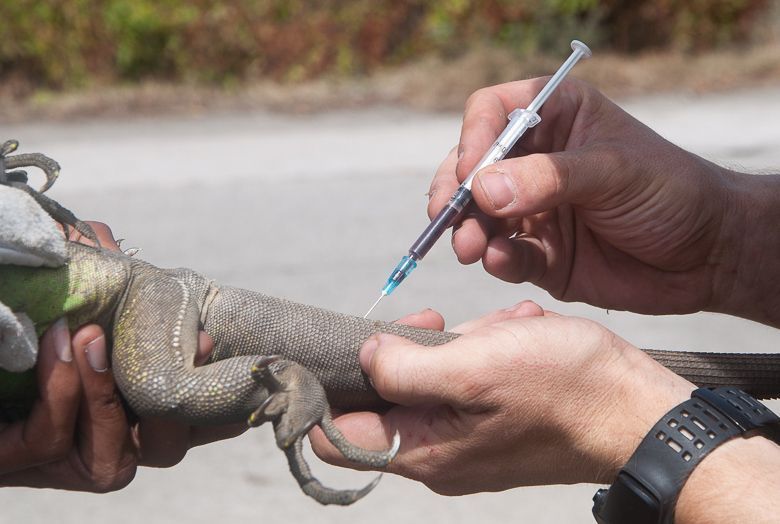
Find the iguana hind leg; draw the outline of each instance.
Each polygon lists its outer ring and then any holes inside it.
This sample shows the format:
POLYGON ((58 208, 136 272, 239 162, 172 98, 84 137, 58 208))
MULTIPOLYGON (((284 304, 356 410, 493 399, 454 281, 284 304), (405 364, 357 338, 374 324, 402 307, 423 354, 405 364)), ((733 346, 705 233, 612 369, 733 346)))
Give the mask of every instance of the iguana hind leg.
POLYGON ((319 425, 327 437, 348 460, 367 466, 380 468, 386 466, 397 454, 400 444, 400 436, 396 433, 391 449, 382 451, 365 450, 349 442, 333 424, 325 391, 316 376, 303 366, 277 356, 267 356, 259 359, 252 369, 252 376, 269 391, 269 397, 249 418, 249 425, 256 426, 269 420, 273 421, 277 444, 286 454, 291 471, 304 492, 322 504, 351 504, 369 493, 377 484, 378 478, 360 490, 335 490, 325 487, 312 476, 301 451, 303 438, 314 425, 319 425))
POLYGON ((374 488, 376 481, 359 490, 336 490, 324 487, 312 476, 300 450, 303 437, 316 424, 320 424, 337 447, 351 460, 374 467, 383 467, 394 457, 398 449, 397 443, 390 451, 369 451, 350 444, 332 424, 325 391, 315 375, 299 364, 276 356, 236 356, 195 367, 193 361, 197 346, 199 316, 198 293, 179 279, 139 262, 135 266, 134 278, 114 325, 113 372, 123 395, 139 416, 165 416, 196 424, 233 422, 250 414, 249 424, 255 426, 267 421, 273 421, 277 443, 287 456, 291 471, 303 490, 322 504, 349 504, 360 499, 374 488))
POLYGON ((268 398, 267 390, 253 379, 249 370, 258 357, 244 356, 231 358, 196 367, 194 361, 198 343, 199 309, 193 291, 181 281, 140 262, 134 265, 134 273, 123 303, 119 306, 113 332, 112 368, 118 385, 124 397, 138 416, 163 416, 196 425, 232 423, 242 421, 268 398))

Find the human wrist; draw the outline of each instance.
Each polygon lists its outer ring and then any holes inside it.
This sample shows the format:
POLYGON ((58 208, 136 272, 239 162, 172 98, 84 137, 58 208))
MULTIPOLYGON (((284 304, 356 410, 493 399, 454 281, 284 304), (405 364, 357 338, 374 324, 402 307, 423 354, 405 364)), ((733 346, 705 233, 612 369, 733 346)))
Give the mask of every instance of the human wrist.
POLYGON ((777 517, 778 503, 772 503, 773 495, 780 491, 780 446, 760 435, 748 438, 735 438, 714 449, 693 471, 680 492, 675 511, 675 524, 682 524, 705 522, 716 523, 746 522, 768 522, 777 517))
POLYGON ((609 394, 603 400, 607 407, 600 406, 600 412, 608 414, 595 424, 589 424, 583 430, 590 434, 582 439, 588 462, 593 465, 591 482, 611 484, 619 471, 631 456, 647 433, 660 418, 672 408, 687 399, 695 388, 693 384, 662 366, 635 347, 626 343, 620 351, 620 357, 609 365, 609 371, 598 380, 609 385, 609 394))
POLYGON ((780 175, 753 175, 724 170, 723 175, 726 206, 719 244, 713 255, 715 270, 713 282, 713 298, 709 310, 733 315, 780 327, 780 230, 777 226, 780 221, 780 175))
POLYGON ((780 510, 780 501, 771 496, 780 488, 780 448, 775 443, 780 437, 780 420, 774 413, 741 390, 730 387, 698 388, 689 399, 676 406, 662 417, 648 433, 609 489, 600 489, 594 497, 593 513, 600 524, 636 521, 672 523, 705 522, 771 522, 780 510))

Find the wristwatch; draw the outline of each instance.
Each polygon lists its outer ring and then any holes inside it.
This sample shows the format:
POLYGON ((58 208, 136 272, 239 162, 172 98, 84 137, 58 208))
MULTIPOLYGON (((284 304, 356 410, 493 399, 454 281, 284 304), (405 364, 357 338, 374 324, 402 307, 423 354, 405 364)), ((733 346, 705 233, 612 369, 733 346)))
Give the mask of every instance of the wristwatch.
POLYGON ((594 496, 593 514, 599 524, 673 524, 674 512, 679 494, 687 479, 698 463, 717 446, 737 436, 752 436, 757 433, 780 443, 780 419, 768 408, 741 390, 730 387, 700 388, 694 391, 689 399, 669 411, 647 434, 609 489, 600 489, 594 496))

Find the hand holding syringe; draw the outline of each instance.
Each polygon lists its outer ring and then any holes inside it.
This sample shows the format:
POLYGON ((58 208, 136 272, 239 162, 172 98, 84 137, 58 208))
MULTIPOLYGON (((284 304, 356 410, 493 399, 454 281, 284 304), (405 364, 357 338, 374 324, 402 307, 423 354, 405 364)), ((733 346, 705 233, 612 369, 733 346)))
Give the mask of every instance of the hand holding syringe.
POLYGON ((471 186, 474 178, 481 169, 504 158, 526 130, 538 124, 541 120, 537 112, 568 73, 581 58, 591 56, 591 50, 583 43, 574 39, 571 44, 573 52, 551 78, 526 109, 518 108, 510 113, 508 124, 488 151, 470 173, 446 205, 431 222, 408 250, 408 255, 404 256, 391 274, 382 290, 379 298, 364 316, 367 317, 379 303, 383 297, 389 295, 416 268, 417 264, 430 250, 446 229, 452 226, 462 215, 465 208, 472 198, 471 186))

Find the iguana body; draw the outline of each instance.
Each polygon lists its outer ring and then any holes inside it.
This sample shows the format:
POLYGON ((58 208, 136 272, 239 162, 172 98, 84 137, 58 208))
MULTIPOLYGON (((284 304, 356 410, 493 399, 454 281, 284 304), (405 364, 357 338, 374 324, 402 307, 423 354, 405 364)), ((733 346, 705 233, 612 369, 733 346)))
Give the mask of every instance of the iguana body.
POLYGON ((113 338, 112 371, 124 396, 137 415, 169 416, 193 424, 219 424, 245 420, 266 397, 249 373, 258 356, 276 355, 303 365, 318 377, 334 406, 346 409, 378 407, 380 401, 356 363, 360 343, 378 330, 411 337, 425 344, 440 344, 452 339, 452 334, 411 328, 396 324, 359 319, 233 287, 220 286, 189 269, 164 270, 120 253, 70 242, 68 265, 60 268, 38 268, 3 266, 0 270, 0 298, 15 311, 25 311, 42 331, 61 316, 67 316, 72 329, 90 322, 100 324, 113 338), (214 339, 214 351, 205 366, 194 368, 193 361, 197 347, 197 334, 200 326, 214 339))
MULTIPOLYGON (((426 345, 442 344, 456 335, 381 322, 364 320, 271 297, 242 289, 220 286, 188 269, 164 270, 124 254, 70 242, 68 265, 54 269, 0 265, 0 299, 14 311, 25 311, 41 332, 59 317, 66 316, 73 328, 89 323, 99 323, 112 338, 112 370, 121 393, 134 412, 140 416, 163 416, 196 425, 231 423, 250 419, 253 425, 273 419, 279 444, 288 454, 294 474, 306 469, 300 454, 300 438, 318 422, 345 454, 364 464, 382 465, 391 459, 395 452, 368 452, 350 446, 329 422, 328 403, 341 409, 376 408, 385 405, 370 386, 358 365, 357 353, 362 342, 372 334, 380 331, 406 336, 426 345), (214 338, 214 350, 206 365, 194 367, 199 327, 214 338), (275 403, 267 403, 270 388, 278 397, 275 403), (290 383, 302 383, 296 390, 290 391, 290 383), (318 389, 321 385, 327 394, 327 402, 318 389), (280 359, 258 359, 274 355, 280 359)), ((340 492, 317 486, 309 475, 298 479, 304 489, 324 503, 349 503, 368 491, 340 492)))
MULTIPOLYGON (((359 491, 337 491, 324 488, 311 476, 301 454, 301 437, 315 424, 320 424, 337 447, 350 459, 378 467, 393 458, 397 446, 387 452, 371 452, 349 445, 330 423, 328 403, 341 409, 376 408, 385 406, 360 370, 357 354, 363 341, 375 332, 395 333, 426 345, 438 345, 453 339, 456 335, 352 317, 263 295, 255 292, 218 285, 189 269, 164 270, 122 254, 70 243, 68 264, 57 269, 0 266, 0 301, 32 318, 40 332, 56 319, 66 315, 72 328, 94 322, 101 324, 112 339, 112 372, 129 407, 139 416, 164 416, 199 425, 233 422, 248 419, 253 426, 272 419, 278 444, 286 451, 291 470, 305 491, 322 503, 351 503, 369 492, 374 483, 359 491), (199 368, 193 364, 200 327, 213 337, 216 346, 208 362, 199 368)), ((646 350, 652 357, 698 385, 734 385, 762 398, 779 396, 780 390, 780 357, 774 355, 694 353, 646 350)), ((56 217, 72 223, 73 214, 57 216, 57 207, 51 207, 56 217)), ((21 384, 9 388, 24 397, 21 384)))

